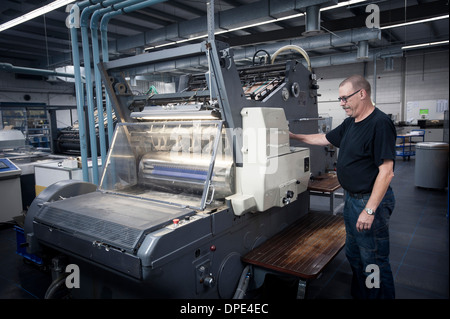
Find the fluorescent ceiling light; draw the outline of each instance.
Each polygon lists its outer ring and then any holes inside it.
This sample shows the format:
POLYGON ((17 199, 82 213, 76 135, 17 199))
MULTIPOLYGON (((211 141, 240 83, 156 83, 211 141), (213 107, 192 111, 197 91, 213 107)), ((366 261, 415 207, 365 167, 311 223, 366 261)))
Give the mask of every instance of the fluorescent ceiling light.
MULTIPOLYGON (((243 26, 219 31, 215 32, 215 35, 231 32, 261 25, 273 23, 280 21, 291 19, 306 15, 303 13, 299 13, 297 14, 291 15, 284 17, 271 19, 271 20, 260 22, 243 26)), ((144 50, 147 51, 153 49, 171 45, 186 42, 197 39, 206 38, 207 34, 199 36, 163 44, 145 48, 144 50)), ((358 3, 367 1, 365 0, 353 0, 349 1, 345 1, 333 6, 326 7, 319 10, 322 11, 333 9, 340 7, 347 6, 358 3)))
POLYGON ((56 1, 34 10, 19 17, 15 19, 9 21, 0 25, 0 32, 30 20, 59 8, 63 6, 73 2, 77 0, 56 0, 56 1))
POLYGON ((416 24, 422 23, 439 20, 442 19, 448 19, 449 17, 448 13, 447 15, 440 16, 436 17, 419 20, 402 23, 398 24, 381 27, 380 29, 386 29, 399 27, 416 24))
MULTIPOLYGON (((279 21, 290 19, 302 16, 304 16, 304 13, 300 13, 298 14, 292 15, 280 18, 276 18, 271 20, 265 21, 239 27, 228 29, 217 31, 216 30, 215 35, 223 34, 224 33, 231 32, 261 25, 273 23, 279 21)), ((148 50, 181 43, 203 38, 205 38, 209 35, 206 34, 202 35, 181 40, 167 43, 150 47, 144 49, 148 50)))
POLYGON ((321 8, 320 11, 324 11, 333 9, 345 6, 349 6, 358 3, 367 1, 365 0, 349 0, 351 1, 346 1, 339 3, 339 4, 327 7, 321 8))
MULTIPOLYGON (((305 15, 304 13, 300 13, 298 14, 292 15, 280 18, 276 18, 271 20, 260 22, 252 24, 234 28, 226 30, 225 32, 231 32, 244 29, 246 28, 253 27, 266 24, 274 23, 280 21, 291 19, 303 16, 305 15)), ((225 33, 221 31, 220 31, 219 33, 225 33)))
POLYGON ((444 44, 449 43, 449 40, 447 40, 443 41, 433 42, 420 44, 404 46, 400 49, 404 50, 418 48, 426 47, 431 46, 444 44))

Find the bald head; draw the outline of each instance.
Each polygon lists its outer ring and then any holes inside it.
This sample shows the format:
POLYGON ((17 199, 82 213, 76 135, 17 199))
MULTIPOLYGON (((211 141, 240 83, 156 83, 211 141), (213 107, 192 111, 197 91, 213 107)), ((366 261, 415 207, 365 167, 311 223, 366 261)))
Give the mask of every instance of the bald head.
POLYGON ((371 86, 369 82, 362 76, 358 75, 352 75, 340 83, 339 88, 348 83, 351 83, 352 87, 356 90, 360 89, 364 89, 369 97, 370 99, 371 93, 371 86))

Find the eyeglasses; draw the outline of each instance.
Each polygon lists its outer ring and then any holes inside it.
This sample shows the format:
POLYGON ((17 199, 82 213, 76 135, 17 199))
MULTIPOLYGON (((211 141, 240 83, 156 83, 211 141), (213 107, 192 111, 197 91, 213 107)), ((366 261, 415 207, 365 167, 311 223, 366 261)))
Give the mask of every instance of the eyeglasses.
POLYGON ((339 102, 344 101, 342 102, 347 103, 348 99, 359 92, 360 91, 362 90, 360 88, 359 90, 347 96, 339 97, 338 96, 338 100, 339 102))

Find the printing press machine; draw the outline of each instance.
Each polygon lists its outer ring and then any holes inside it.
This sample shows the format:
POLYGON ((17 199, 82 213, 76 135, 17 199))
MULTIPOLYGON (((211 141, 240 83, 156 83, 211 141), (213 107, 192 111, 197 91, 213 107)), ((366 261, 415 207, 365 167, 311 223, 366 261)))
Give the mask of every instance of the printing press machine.
POLYGON ((233 51, 222 42, 204 43, 147 54, 99 64, 104 85, 120 121, 117 125, 99 186, 87 182, 61 181, 46 188, 32 203, 25 220, 25 234, 29 253, 43 257, 60 275, 49 289, 55 289, 67 275, 64 271, 66 265, 77 264, 80 272, 80 286, 69 291, 73 298, 230 298, 234 295, 245 266, 241 257, 299 219, 309 211, 308 182, 311 174, 323 170, 323 148, 291 146, 288 132, 317 133, 317 83, 311 69, 296 61, 253 66, 238 70, 233 60, 233 51), (181 77, 178 92, 151 96, 133 95, 122 75, 125 69, 138 69, 177 59, 198 59, 202 56, 208 58, 209 72, 181 77))

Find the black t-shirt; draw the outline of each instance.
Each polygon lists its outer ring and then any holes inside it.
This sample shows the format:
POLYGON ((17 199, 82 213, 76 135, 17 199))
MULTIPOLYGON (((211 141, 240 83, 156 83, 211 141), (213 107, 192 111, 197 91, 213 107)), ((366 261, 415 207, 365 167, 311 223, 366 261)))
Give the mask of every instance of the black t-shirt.
POLYGON ((340 183, 344 189, 352 193, 371 193, 374 183, 379 171, 378 167, 382 164, 384 159, 391 159, 395 161, 396 154, 395 150, 396 136, 396 131, 392 121, 388 116, 377 108, 366 118, 362 121, 355 123, 354 118, 350 117, 345 119, 342 124, 326 134, 326 138, 330 143, 339 148, 339 154, 337 162, 337 176, 340 183))

